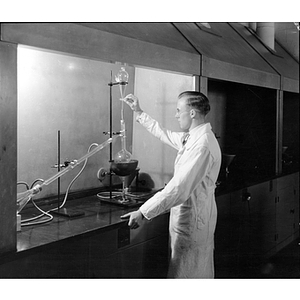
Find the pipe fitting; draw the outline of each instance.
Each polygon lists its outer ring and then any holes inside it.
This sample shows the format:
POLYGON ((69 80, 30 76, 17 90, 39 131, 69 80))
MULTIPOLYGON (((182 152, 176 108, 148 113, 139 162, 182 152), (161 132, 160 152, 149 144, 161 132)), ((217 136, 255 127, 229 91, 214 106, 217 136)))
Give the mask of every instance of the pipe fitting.
POLYGON ((257 34, 265 44, 266 45, 273 50, 275 49, 275 27, 274 22, 257 22, 256 32, 257 34))

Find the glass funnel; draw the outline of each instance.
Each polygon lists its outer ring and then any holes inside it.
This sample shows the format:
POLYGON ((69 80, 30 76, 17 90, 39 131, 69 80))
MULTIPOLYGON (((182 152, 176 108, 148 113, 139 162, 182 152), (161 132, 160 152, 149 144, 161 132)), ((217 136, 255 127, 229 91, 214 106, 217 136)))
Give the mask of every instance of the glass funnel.
POLYGON ((119 83, 121 98, 122 100, 125 97, 126 85, 127 87, 129 75, 128 74, 124 67, 121 67, 121 68, 115 77, 115 81, 119 83))

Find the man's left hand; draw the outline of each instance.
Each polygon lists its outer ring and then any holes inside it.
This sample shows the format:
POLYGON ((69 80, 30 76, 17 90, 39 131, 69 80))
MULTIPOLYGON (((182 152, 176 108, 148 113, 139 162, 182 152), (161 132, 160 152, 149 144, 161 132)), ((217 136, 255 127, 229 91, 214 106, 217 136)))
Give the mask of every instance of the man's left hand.
POLYGON ((129 219, 128 226, 132 229, 137 229, 140 225, 144 217, 140 211, 141 210, 137 210, 126 214, 122 216, 121 215, 121 219, 129 219))

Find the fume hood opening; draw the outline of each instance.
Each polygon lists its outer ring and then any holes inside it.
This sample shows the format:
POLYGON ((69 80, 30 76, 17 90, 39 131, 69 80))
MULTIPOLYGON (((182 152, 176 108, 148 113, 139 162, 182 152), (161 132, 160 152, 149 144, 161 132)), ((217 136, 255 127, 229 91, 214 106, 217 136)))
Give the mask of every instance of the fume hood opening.
POLYGON ((219 112, 218 119, 221 120, 221 126, 222 130, 217 137, 220 143, 223 155, 235 155, 229 167, 224 165, 225 161, 224 157, 219 179, 222 182, 226 181, 226 184, 241 185, 258 182, 275 176, 276 166, 276 90, 230 82, 213 81, 211 80, 208 85, 210 95, 218 94, 216 106, 223 107, 219 112))
MULTIPOLYGON (((87 153, 89 146, 93 143, 101 143, 107 140, 108 136, 103 133, 109 131, 109 89, 108 85, 112 72, 115 76, 120 69, 120 63, 110 63, 38 48, 18 45, 18 157, 17 174, 18 180, 30 183, 37 178, 48 179, 58 171, 54 167, 57 163, 57 155, 58 149, 57 134, 60 130, 60 152, 61 162, 77 159, 87 153)), ((89 159, 83 174, 78 179, 71 191, 93 190, 105 186, 108 182, 100 183, 97 177, 99 166, 109 167, 109 146, 100 153, 89 159)), ((118 100, 112 102, 113 126, 114 131, 120 131, 120 113, 121 105, 119 89, 114 89, 113 98, 118 100)), ((132 136, 132 111, 125 106, 124 111, 128 133, 127 139, 131 152, 132 136)), ((43 190, 37 198, 57 197, 57 184, 53 183, 43 190)), ((64 194, 70 182, 78 172, 72 171, 61 180, 61 193, 64 194)), ((127 88, 128 93, 133 92, 134 68, 130 66, 125 66, 132 79, 127 88)), ((113 155, 120 150, 120 139, 115 140, 113 150, 113 155)), ((118 184, 119 180, 114 178, 113 183, 118 184)))
MULTIPOLYGON (((48 179, 58 172, 54 167, 57 163, 57 152, 58 148, 57 133, 60 132, 60 154, 61 162, 77 159, 86 153, 91 143, 102 142, 108 138, 107 133, 110 129, 110 106, 109 85, 111 74, 115 76, 123 64, 117 63, 111 63, 33 47, 18 45, 18 52, 18 181, 25 181, 30 183, 36 178, 48 179)), ((185 90, 191 90, 195 88, 193 75, 189 75, 130 66, 126 64, 126 70, 131 77, 125 93, 135 93, 140 97, 142 108, 163 123, 165 127, 175 130, 179 130, 179 126, 175 117, 177 98, 178 94, 185 90)), ((139 189, 160 189, 170 180, 173 170, 173 160, 176 152, 147 135, 136 123, 132 112, 126 104, 124 108, 124 117, 126 124, 127 148, 139 162, 140 173, 139 174, 139 189)), ((110 151, 108 146, 100 153, 89 159, 84 171, 78 178, 72 188, 71 192, 74 196, 92 192, 96 194, 109 186, 109 175, 104 181, 100 181, 97 175, 100 167, 109 170, 110 151)), ((120 93, 119 88, 112 90, 112 108, 113 132, 120 131, 120 114, 121 108, 120 93)), ((58 185, 54 182, 36 196, 36 200, 56 199, 58 195, 58 185)), ((61 201, 67 189, 70 182, 77 173, 71 172, 62 178, 60 185, 61 201)), ((121 148, 120 138, 113 142, 113 149, 112 158, 121 148)), ((121 185, 120 177, 113 175, 112 184, 115 188, 121 185)), ((18 189, 18 193, 22 191, 23 186, 18 189)), ((132 184, 137 187, 137 180, 132 184)))

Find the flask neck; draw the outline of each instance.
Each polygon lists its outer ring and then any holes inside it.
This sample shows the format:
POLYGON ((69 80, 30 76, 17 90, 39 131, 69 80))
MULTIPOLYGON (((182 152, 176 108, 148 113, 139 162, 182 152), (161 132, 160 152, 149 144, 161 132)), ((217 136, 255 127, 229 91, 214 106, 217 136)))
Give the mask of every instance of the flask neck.
POLYGON ((122 136, 121 140, 122 148, 122 149, 126 151, 126 136, 122 136))

